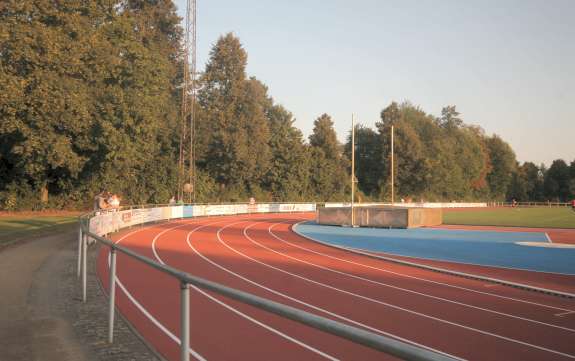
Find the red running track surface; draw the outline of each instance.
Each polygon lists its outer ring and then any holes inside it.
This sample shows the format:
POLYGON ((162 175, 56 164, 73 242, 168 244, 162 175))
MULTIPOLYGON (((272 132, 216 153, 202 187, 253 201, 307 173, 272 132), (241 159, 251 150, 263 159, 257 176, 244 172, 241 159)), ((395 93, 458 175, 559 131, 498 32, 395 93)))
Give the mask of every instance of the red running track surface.
MULTIPOLYGON (((317 244, 292 232, 290 227, 299 221, 312 218, 312 214, 278 214, 189 219, 128 230, 115 237, 120 244, 146 256, 195 275, 373 332, 398 338, 464 359, 482 360, 575 360, 575 300, 556 297, 502 286, 490 287, 482 282, 387 262, 317 244)), ((373 360, 393 359, 386 355, 211 293, 192 288, 190 313, 192 358, 211 360, 312 360, 318 359, 373 360)), ((118 253, 118 276, 117 307, 155 349, 170 361, 179 359, 179 286, 178 281, 118 253)), ((98 260, 98 274, 107 290, 107 250, 102 248, 98 260)))

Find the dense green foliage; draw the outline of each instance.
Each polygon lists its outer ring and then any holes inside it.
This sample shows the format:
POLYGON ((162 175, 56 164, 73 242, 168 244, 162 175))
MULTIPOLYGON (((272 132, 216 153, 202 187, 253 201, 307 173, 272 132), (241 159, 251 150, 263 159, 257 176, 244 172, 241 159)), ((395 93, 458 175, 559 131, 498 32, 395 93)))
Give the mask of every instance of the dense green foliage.
MULTIPOLYGON (((575 198, 575 161, 569 166, 562 160, 556 160, 548 170, 543 166, 539 167, 529 162, 519 165, 511 147, 497 135, 487 136, 480 127, 465 124, 454 106, 445 106, 440 117, 436 117, 407 102, 402 104, 392 103, 381 112, 381 119, 374 130, 361 125, 356 125, 356 175, 359 181, 358 188, 367 198, 375 200, 391 200, 391 143, 391 126, 394 126, 395 145, 395 199, 437 201, 469 201, 473 200, 492 201, 516 200, 521 201, 568 201, 575 198)), ((351 152, 351 141, 349 136, 345 147, 348 158, 351 152)))
MULTIPOLYGON (((182 30, 172 0, 37 1, 5 0, 0 3, 0 209, 87 207, 93 195, 104 189, 120 194, 124 203, 166 202, 177 191, 177 168, 182 119, 180 111, 183 74, 182 30)), ((316 119, 308 143, 294 124, 294 118, 288 110, 275 102, 262 82, 246 74, 247 54, 237 37, 228 33, 215 42, 206 66, 198 81, 198 95, 195 107, 195 198, 197 202, 244 201, 253 196, 258 200, 289 201, 343 201, 349 198, 351 144, 338 144, 333 119, 324 113, 316 119)), ((566 200, 575 196, 575 165, 557 159, 548 170, 528 162, 519 166, 509 145, 497 136, 488 136, 478 127, 466 125, 453 105, 445 107, 440 117, 435 117, 408 103, 392 103, 383 110, 375 129, 357 125, 356 162, 358 197, 362 200, 390 200, 390 133, 392 124, 395 130, 395 166, 397 198, 436 200, 548 200, 566 200)))
POLYGON ((180 75, 180 34, 179 21, 172 1, 118 1, 62 2, 9 0, 0 4, 0 174, 0 189, 4 208, 16 207, 35 208, 48 206, 59 207, 85 204, 94 193, 104 189, 119 193, 132 202, 163 201, 170 195, 169 185, 174 183, 174 167, 161 167, 157 165, 173 163, 174 134, 178 120, 177 87, 180 75))

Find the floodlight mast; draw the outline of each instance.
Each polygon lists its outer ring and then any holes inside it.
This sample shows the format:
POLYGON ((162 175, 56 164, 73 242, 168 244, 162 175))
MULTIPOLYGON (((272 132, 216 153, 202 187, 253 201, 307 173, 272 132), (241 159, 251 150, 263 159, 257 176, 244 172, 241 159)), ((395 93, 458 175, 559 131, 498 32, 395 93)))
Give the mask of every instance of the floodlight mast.
POLYGON ((191 16, 191 25, 188 29, 191 29, 191 40, 190 45, 191 49, 191 67, 190 71, 191 81, 190 116, 190 161, 189 184, 191 184, 190 203, 195 202, 196 195, 195 184, 195 145, 194 141, 195 131, 195 117, 196 95, 196 23, 197 25, 196 16, 196 0, 188 0, 188 7, 192 16, 188 15, 187 22, 191 16))
POLYGON ((195 199, 195 159, 194 138, 195 122, 196 84, 196 0, 187 0, 186 11, 186 16, 184 36, 184 60, 181 113, 182 117, 180 140, 178 170, 178 199, 183 200, 185 192, 190 194, 188 200, 191 204, 195 199), (185 163, 186 153, 186 142, 189 134, 189 170, 187 172, 185 163), (183 185, 188 179, 189 188, 183 185), (189 133, 187 129, 189 125, 189 133))

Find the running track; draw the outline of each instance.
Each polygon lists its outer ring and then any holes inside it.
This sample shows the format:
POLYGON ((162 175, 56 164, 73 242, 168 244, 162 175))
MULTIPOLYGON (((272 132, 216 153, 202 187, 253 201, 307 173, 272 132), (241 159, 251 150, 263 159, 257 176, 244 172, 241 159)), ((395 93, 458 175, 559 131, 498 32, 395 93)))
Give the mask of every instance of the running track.
MULTIPOLYGON (((575 300, 545 295, 395 264, 324 246, 301 237, 291 231, 291 226, 299 221, 313 218, 312 214, 271 215, 267 214, 190 219, 126 230, 113 238, 122 245, 150 258, 198 276, 383 335, 389 335, 464 359, 484 360, 575 360, 575 300)), ((205 291, 192 288, 190 295, 191 348, 192 358, 210 360, 319 360, 323 359, 370 360, 392 359, 386 355, 205 291)), ((177 360, 179 356, 179 282, 120 253, 117 265, 118 277, 117 306, 120 311, 155 349, 169 360, 177 360)), ((101 249, 98 260, 98 273, 106 290, 108 249, 101 249)))

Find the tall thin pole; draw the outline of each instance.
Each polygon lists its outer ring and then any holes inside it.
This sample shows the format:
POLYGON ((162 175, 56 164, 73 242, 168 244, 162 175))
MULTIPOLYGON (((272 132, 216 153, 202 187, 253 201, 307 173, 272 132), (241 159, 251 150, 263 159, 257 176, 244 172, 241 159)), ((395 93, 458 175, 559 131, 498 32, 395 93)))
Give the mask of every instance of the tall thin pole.
POLYGON ((351 224, 352 228, 355 224, 354 205, 355 176, 354 172, 355 166, 355 139, 354 135, 355 131, 355 121, 353 113, 352 115, 352 119, 351 154, 351 224))
POLYGON ((191 204, 195 199, 195 151, 194 146, 195 114, 196 92, 196 14, 196 0, 188 0, 188 8, 191 4, 190 14, 191 20, 190 28, 191 36, 190 46, 191 54, 191 70, 190 68, 191 83, 190 118, 190 157, 189 184, 191 185, 190 200, 191 204))
POLYGON ((194 138, 195 123, 196 81, 196 0, 187 0, 184 39, 184 68, 182 92, 182 105, 181 109, 182 117, 182 122, 180 138, 178 173, 178 198, 183 200, 184 196, 183 186, 186 181, 191 185, 191 190, 188 200, 191 203, 195 197, 194 187, 195 179, 195 161, 194 138), (189 135, 189 170, 186 169, 185 159, 187 158, 186 151, 187 136, 189 135), (189 120, 189 134, 187 130, 189 120))
POLYGON ((394 203, 394 127, 392 124, 391 129, 391 200, 392 206, 394 203))

